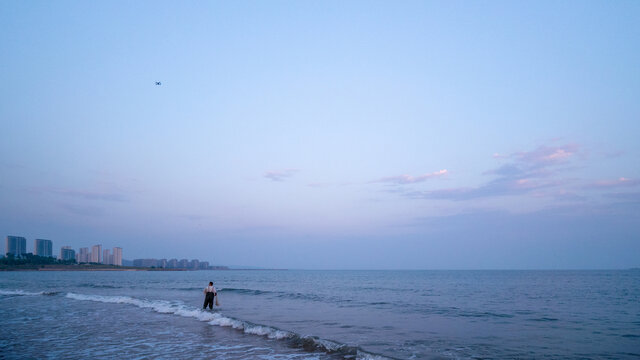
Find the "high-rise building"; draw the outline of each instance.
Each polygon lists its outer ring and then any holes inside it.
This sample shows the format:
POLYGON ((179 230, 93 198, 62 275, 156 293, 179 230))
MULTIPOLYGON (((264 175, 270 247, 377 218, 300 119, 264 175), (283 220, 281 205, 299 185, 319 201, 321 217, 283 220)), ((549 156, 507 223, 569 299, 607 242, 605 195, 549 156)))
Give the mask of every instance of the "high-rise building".
POLYGON ((91 258, 90 262, 95 263, 101 263, 102 247, 102 245, 93 245, 91 251, 91 258))
POLYGON ((105 249, 103 250, 102 263, 105 264, 111 264, 110 261, 110 257, 111 257, 109 249, 105 249))
POLYGON ((189 260, 185 259, 181 259, 178 263, 178 268, 188 268, 189 264, 189 260))
POLYGON ((197 270, 199 267, 199 260, 197 259, 192 259, 189 264, 189 268, 197 270))
POLYGON ((86 263, 90 261, 89 250, 87 247, 83 247, 85 248, 80 248, 79 250, 77 262, 80 263, 86 263))
POLYGON ((133 262, 133 266, 138 267, 158 267, 158 261, 159 260, 151 258, 153 259, 134 259, 133 262))
POLYGON ((5 244, 5 254, 10 253, 14 255, 19 256, 26 253, 26 238, 17 236, 7 236, 5 244))
POLYGON ((53 256, 52 247, 52 242, 51 240, 41 239, 35 239, 34 242, 34 254, 40 256, 48 257, 52 257, 53 256))
POLYGON ((118 247, 114 247, 113 250, 113 259, 112 263, 113 265, 122 266, 122 248, 118 247))
POLYGON ((170 259, 167 263, 167 267, 170 268, 177 268, 178 266, 178 260, 174 258, 172 259, 170 259))
POLYGON ((62 246, 60 250, 60 260, 71 260, 76 259, 76 255, 74 250, 69 246, 62 246))
POLYGON ((163 268, 167 268, 167 259, 160 259, 158 262, 158 267, 163 268))

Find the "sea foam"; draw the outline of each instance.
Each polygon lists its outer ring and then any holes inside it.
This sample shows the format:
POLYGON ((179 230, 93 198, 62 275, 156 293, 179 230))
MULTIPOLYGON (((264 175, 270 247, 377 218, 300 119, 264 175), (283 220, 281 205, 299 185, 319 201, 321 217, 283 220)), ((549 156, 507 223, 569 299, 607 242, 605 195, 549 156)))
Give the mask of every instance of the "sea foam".
POLYGON ((207 322, 211 325, 226 327, 230 327, 236 329, 241 330, 245 333, 263 336, 274 339, 285 339, 294 336, 292 333, 267 326, 254 324, 222 315, 221 313, 204 311, 175 302, 160 300, 152 300, 138 299, 127 296, 110 296, 92 295, 73 293, 67 293, 66 297, 76 300, 109 303, 127 304, 136 306, 142 308, 147 308, 159 313, 168 314, 173 314, 184 317, 193 318, 200 321, 207 322))
MULTIPOLYGON (((364 360, 390 359, 389 358, 365 352, 358 348, 335 342, 311 336, 303 336, 287 331, 268 326, 256 324, 226 316, 218 312, 210 312, 187 306, 181 303, 163 300, 155 300, 139 299, 128 296, 109 296, 72 293, 66 293, 65 297, 73 300, 132 305, 141 308, 150 309, 155 312, 163 314, 170 314, 195 319, 215 326, 228 327, 242 331, 247 334, 262 336, 272 339, 291 341, 291 345, 311 351, 320 351, 328 353, 339 353, 349 358, 364 360)), ((0 290, 0 295, 17 296, 56 295, 60 292, 30 292, 22 290, 0 290)))
POLYGON ((58 293, 59 292, 48 292, 44 291, 38 292, 29 292, 21 290, 0 290, 0 295, 17 296, 29 296, 50 295, 54 295, 58 293))

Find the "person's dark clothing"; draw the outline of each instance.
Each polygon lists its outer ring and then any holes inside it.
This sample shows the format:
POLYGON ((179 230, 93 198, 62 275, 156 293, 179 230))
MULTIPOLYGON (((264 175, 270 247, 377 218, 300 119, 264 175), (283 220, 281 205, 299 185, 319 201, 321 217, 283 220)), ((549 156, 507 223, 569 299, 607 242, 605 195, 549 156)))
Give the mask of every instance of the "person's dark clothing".
POLYGON ((207 309, 206 308, 208 304, 210 310, 211 308, 212 310, 214 298, 214 293, 212 292, 207 292, 205 298, 203 309, 207 309))

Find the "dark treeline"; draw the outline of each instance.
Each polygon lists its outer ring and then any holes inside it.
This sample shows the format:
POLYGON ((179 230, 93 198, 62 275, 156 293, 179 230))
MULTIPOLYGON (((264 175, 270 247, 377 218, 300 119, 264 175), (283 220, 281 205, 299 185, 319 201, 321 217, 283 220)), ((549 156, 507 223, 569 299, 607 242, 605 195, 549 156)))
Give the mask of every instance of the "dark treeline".
POLYGON ((35 255, 31 253, 23 254, 19 257, 17 257, 11 253, 7 253, 5 258, 0 258, 0 265, 38 265, 61 264, 69 265, 72 264, 76 264, 76 260, 59 260, 52 257, 48 257, 35 255))

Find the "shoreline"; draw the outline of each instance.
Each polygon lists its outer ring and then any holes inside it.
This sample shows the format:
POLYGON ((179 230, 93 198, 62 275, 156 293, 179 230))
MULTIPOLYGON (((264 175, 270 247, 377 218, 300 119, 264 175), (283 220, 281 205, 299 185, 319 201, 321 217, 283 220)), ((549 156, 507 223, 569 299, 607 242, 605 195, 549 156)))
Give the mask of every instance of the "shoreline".
POLYGON ((3 271, 190 271, 187 269, 170 269, 154 268, 132 267, 127 266, 125 267, 104 265, 106 266, 94 265, 27 265, 25 266, 4 266, 0 267, 0 272, 3 271))
POLYGON ((288 269, 238 269, 218 268, 203 270, 197 269, 171 268, 156 268, 142 267, 124 266, 102 265, 79 265, 75 264, 71 265, 64 265, 60 264, 50 265, 43 265, 4 266, 0 266, 0 272, 23 271, 285 271, 288 269))

